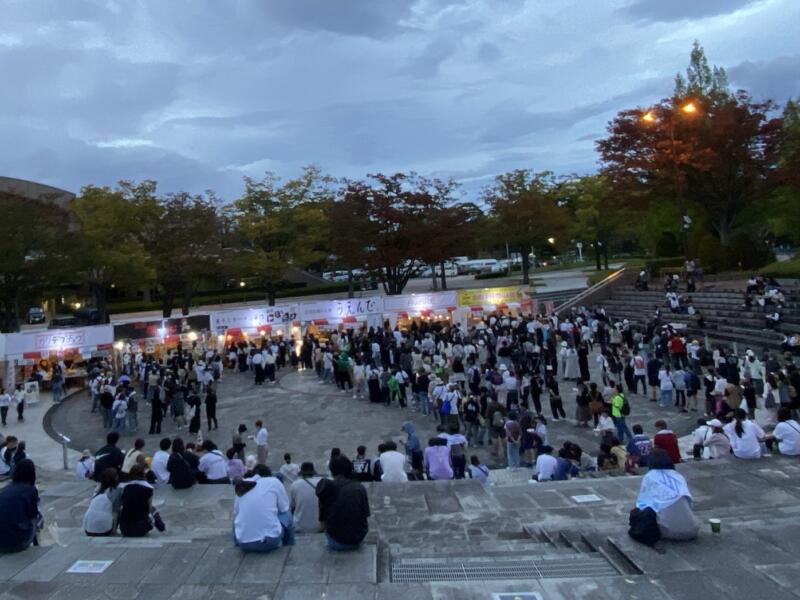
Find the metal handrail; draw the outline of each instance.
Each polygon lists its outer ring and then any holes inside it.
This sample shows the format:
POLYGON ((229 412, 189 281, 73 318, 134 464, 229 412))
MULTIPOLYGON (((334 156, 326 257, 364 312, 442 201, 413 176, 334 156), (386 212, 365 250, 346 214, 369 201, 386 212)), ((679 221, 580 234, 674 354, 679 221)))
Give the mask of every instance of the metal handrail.
POLYGON ((583 298, 612 283, 621 277, 626 270, 626 266, 619 269, 612 273, 602 280, 589 288, 588 288, 566 302, 553 309, 556 314, 580 302, 583 298))

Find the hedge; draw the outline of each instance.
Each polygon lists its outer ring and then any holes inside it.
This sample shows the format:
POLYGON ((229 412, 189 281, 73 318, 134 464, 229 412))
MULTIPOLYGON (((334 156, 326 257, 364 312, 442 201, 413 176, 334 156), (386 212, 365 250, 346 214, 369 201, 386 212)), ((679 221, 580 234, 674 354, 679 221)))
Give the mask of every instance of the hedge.
POLYGON ((786 261, 777 261, 769 264, 759 269, 759 273, 766 276, 778 278, 800 279, 800 257, 796 257, 786 261))
MULTIPOLYGON (((239 303, 245 301, 253 301, 262 300, 266 303, 267 295, 266 290, 248 289, 246 290, 233 290, 215 293, 215 294, 202 293, 192 296, 192 307, 203 305, 239 303)), ((347 282, 336 282, 314 286, 286 288, 277 290, 275 295, 276 299, 282 298, 346 292, 348 288, 347 282)), ((150 311, 163 309, 161 301, 151 302, 137 301, 109 303, 107 308, 109 314, 150 311)), ((172 310, 180 311, 180 300, 176 299, 172 310)))

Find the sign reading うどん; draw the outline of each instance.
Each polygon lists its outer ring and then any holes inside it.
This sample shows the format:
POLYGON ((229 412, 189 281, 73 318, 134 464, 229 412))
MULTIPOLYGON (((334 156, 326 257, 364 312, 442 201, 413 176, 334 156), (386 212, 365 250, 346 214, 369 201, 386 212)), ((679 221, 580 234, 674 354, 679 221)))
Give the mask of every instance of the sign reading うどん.
POLYGON ((79 347, 85 344, 86 338, 84 331, 68 331, 64 332, 56 332, 36 335, 34 341, 35 350, 49 350, 63 348, 72 348, 79 347))

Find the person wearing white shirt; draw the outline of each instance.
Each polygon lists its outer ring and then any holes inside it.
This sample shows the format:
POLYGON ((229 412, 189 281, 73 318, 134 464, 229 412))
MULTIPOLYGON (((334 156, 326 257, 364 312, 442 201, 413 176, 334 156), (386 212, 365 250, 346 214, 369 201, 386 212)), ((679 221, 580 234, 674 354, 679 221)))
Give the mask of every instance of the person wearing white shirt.
POLYGON ((672 400, 674 385, 669 371, 666 366, 659 371, 658 376, 660 387, 660 398, 659 402, 661 407, 670 407, 672 404, 672 400))
POLYGON ((200 458, 198 468, 199 472, 198 481, 200 483, 218 484, 225 483, 229 483, 227 472, 227 462, 223 454, 219 451, 214 443, 209 440, 205 440, 202 445, 203 454, 200 458))
POLYGON ((762 456, 761 444, 765 436, 763 429, 756 423, 747 419, 747 413, 741 409, 735 409, 735 420, 725 426, 724 430, 730 441, 732 451, 735 457, 743 459, 758 459, 762 456))
POLYGON ((557 465, 557 460, 551 455, 553 448, 546 445, 541 447, 540 447, 534 469, 534 474, 536 481, 551 481, 557 465))
POLYGON ((169 481, 170 474, 167 468, 167 463, 169 459, 169 451, 171 447, 171 442, 170 438, 164 438, 160 441, 159 450, 154 453, 151 463, 151 471, 155 474, 157 482, 166 483, 169 481))
POLYGON ((778 423, 772 433, 771 439, 777 442, 778 449, 781 455, 795 456, 800 455, 800 424, 791 418, 790 408, 783 407, 778 410, 778 423))
POLYGON ((12 399, 10 395, 4 389, 0 389, 0 419, 2 423, 2 427, 7 425, 7 416, 12 399))
POLYGON ((255 424, 256 426, 257 432, 255 436, 255 442, 257 446, 257 464, 266 465, 268 453, 268 431, 261 420, 257 420, 255 424))
POLYGON ((290 501, 284 486, 276 478, 266 475, 270 472, 262 466, 257 467, 265 476, 258 475, 252 478, 238 481, 235 487, 236 497, 234 503, 234 538, 236 546, 244 552, 269 552, 281 546, 294 544, 294 532, 293 521, 290 511, 290 501))
POLYGON ((398 452, 395 442, 391 441, 384 444, 384 450, 379 457, 382 473, 381 481, 386 482, 406 482, 408 479, 405 469, 406 458, 405 454, 398 452))

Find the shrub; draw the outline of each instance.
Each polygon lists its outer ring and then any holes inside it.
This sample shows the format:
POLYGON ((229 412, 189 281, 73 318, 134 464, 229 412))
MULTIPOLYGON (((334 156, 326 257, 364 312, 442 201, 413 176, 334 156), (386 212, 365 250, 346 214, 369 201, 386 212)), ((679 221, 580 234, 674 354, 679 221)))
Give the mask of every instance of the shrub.
POLYGON ((786 261, 777 261, 769 264, 759 269, 759 273, 765 276, 778 278, 791 279, 800 279, 800 257, 796 257, 786 261))
POLYGON ((492 272, 481 273, 475 275, 474 279, 477 280, 495 279, 509 276, 509 270, 502 270, 504 271, 492 272))

